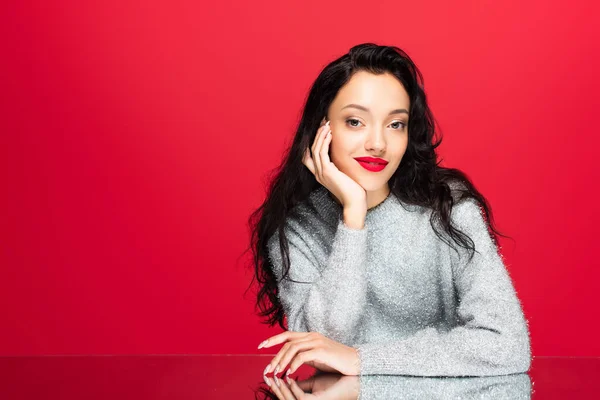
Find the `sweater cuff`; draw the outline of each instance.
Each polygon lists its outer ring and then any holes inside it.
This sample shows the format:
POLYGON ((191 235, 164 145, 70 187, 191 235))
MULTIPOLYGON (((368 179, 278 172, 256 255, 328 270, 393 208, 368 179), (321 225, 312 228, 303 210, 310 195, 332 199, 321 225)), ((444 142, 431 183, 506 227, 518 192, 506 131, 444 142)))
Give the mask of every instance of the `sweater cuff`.
POLYGON ((354 229, 349 227, 340 219, 331 250, 331 257, 330 264, 344 268, 350 264, 361 265, 366 262, 367 250, 367 229, 354 229))

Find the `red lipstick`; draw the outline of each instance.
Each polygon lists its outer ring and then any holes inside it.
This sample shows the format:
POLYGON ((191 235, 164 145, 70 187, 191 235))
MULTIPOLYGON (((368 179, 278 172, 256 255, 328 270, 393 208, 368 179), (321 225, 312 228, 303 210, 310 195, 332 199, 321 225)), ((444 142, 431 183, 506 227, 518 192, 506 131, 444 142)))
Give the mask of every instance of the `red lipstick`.
POLYGON ((377 172, 383 170, 388 163, 387 161, 380 158, 368 157, 358 157, 354 159, 364 168, 368 170, 373 172, 377 172))

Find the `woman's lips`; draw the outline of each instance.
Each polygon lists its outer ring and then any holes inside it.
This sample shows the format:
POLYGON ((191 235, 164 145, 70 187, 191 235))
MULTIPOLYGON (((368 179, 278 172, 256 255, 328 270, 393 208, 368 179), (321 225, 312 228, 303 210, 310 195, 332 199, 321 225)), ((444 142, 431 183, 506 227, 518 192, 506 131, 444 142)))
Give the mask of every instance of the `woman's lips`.
POLYGON ((358 163, 364 168, 372 172, 378 172, 384 169, 385 165, 383 164, 379 164, 361 161, 357 160, 358 163))

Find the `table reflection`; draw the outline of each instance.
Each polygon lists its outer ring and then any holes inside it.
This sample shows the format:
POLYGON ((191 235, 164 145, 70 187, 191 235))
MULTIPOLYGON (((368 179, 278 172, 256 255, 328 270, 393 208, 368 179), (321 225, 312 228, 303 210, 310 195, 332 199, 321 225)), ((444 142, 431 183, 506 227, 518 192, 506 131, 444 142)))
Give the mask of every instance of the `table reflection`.
MULTIPOLYGON (((63 400, 82 399, 90 400, 101 399, 121 400, 150 399, 235 399, 278 398, 276 391, 264 381, 263 372, 265 366, 276 354, 262 355, 146 355, 124 356, 58 356, 0 357, 0 399, 59 399, 63 400)), ((526 374, 483 377, 423 377, 370 375, 361 377, 322 373, 306 365, 301 366, 293 375, 298 384, 295 395, 278 391, 287 399, 310 397, 307 393, 317 394, 322 399, 502 399, 541 399, 546 400, 570 398, 582 399, 596 398, 600 390, 600 358, 568 358, 534 357, 531 370, 526 374)), ((279 379, 284 391, 286 384, 279 379)))
POLYGON ((485 377, 454 378, 442 377, 438 378, 376 375, 360 377, 326 373, 317 373, 306 379, 290 380, 265 377, 265 383, 260 385, 256 389, 256 399, 302 399, 307 394, 312 394, 321 399, 430 399, 509 399, 514 400, 531 399, 532 386, 529 374, 520 374, 485 377))

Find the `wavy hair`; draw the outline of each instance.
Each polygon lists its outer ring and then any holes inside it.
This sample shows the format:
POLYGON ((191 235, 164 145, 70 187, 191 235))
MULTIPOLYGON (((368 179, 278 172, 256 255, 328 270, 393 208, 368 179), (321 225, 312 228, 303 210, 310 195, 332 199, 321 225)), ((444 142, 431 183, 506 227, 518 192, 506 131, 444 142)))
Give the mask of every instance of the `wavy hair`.
POLYGON ((283 264, 283 278, 288 275, 290 264, 288 243, 282 228, 287 220, 293 213, 295 206, 307 199, 311 192, 321 185, 302 162, 304 152, 313 142, 319 127, 337 93, 357 71, 366 71, 373 74, 391 73, 399 80, 409 95, 410 101, 407 148, 399 166, 388 182, 390 193, 406 204, 416 205, 432 209, 430 223, 437 236, 455 250, 453 242, 469 251, 471 260, 476 249, 470 237, 453 226, 450 216, 453 205, 468 198, 474 199, 483 211, 487 226, 493 240, 497 246, 497 235, 507 237, 494 227, 491 206, 466 175, 459 169, 441 167, 435 150, 442 142, 441 134, 436 141, 435 121, 427 102, 422 74, 408 55, 397 46, 382 46, 371 43, 364 43, 352 47, 348 53, 326 65, 311 87, 291 146, 286 150, 279 166, 272 171, 268 184, 266 198, 260 207, 252 213, 248 221, 251 233, 250 249, 253 255, 253 284, 255 278, 259 285, 255 306, 260 317, 266 317, 262 322, 272 326, 278 323, 284 330, 284 311, 278 296, 278 283, 269 258, 267 244, 270 238, 279 230, 279 241, 283 264))

